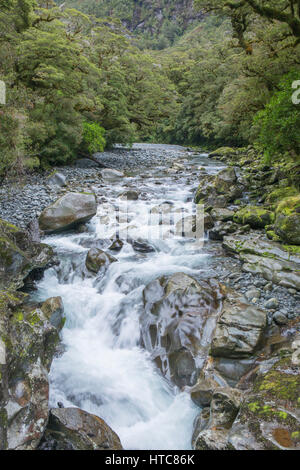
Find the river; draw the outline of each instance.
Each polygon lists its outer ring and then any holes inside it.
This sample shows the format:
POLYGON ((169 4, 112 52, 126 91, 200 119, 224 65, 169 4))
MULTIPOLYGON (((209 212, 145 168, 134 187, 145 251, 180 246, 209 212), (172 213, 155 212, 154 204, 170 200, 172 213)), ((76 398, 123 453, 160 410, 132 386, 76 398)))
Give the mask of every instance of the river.
POLYGON ((161 237, 161 231, 170 232, 171 225, 149 225, 149 210, 164 203, 169 205, 176 217, 183 213, 190 216, 194 211, 193 195, 197 184, 197 169, 203 165, 209 173, 217 173, 223 166, 208 159, 206 154, 186 153, 184 148, 169 146, 143 146, 135 145, 134 152, 149 150, 161 156, 162 150, 167 156, 164 162, 160 157, 152 167, 134 166, 125 178, 113 183, 100 183, 98 190, 98 214, 87 224, 88 231, 83 233, 74 232, 48 237, 43 240, 55 249, 60 260, 60 265, 47 270, 44 277, 39 283, 34 299, 40 301, 53 296, 62 296, 67 320, 62 332, 62 351, 53 362, 50 375, 50 405, 55 408, 60 401, 65 407, 77 406, 104 419, 119 436, 125 449, 190 449, 193 421, 200 410, 192 402, 188 394, 180 391, 165 379, 140 344, 139 316, 143 307, 142 298, 143 288, 157 276, 183 272, 196 277, 204 273, 208 277, 212 255, 208 243, 196 248, 190 238, 161 237), (122 239, 126 228, 130 226, 130 237, 141 243, 146 243, 146 249, 136 251, 130 242, 125 242, 121 251, 114 255, 118 261, 111 264, 104 275, 94 276, 87 271, 85 264, 86 255, 90 247, 96 245, 105 250, 110 246, 116 230, 116 221, 110 205, 119 208, 119 232, 122 239), (137 201, 120 200, 118 195, 129 188, 141 192, 137 201), (173 160, 179 167, 170 170, 173 160), (147 244, 151 245, 153 251, 147 250, 147 244))

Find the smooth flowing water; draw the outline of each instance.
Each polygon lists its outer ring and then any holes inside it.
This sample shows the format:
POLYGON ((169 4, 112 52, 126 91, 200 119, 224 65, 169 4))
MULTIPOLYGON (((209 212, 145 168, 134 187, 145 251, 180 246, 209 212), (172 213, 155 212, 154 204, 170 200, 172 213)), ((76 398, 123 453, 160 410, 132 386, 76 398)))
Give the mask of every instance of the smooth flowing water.
POLYGON ((180 391, 166 381, 147 353, 140 345, 140 333, 139 316, 143 308, 142 295, 144 287, 152 280, 159 276, 182 272, 195 276, 208 268, 210 256, 204 248, 196 248, 190 239, 179 239, 160 235, 170 233, 171 225, 156 225, 149 221, 149 209, 167 202, 172 208, 173 217, 192 214, 194 209, 193 193, 197 183, 197 176, 191 176, 192 169, 204 164, 209 172, 215 173, 221 168, 203 155, 188 157, 177 149, 174 157, 184 159, 185 170, 180 174, 168 172, 169 160, 165 165, 150 171, 140 168, 118 183, 107 183, 106 187, 99 187, 98 194, 99 204, 97 216, 88 224, 88 232, 80 234, 75 232, 46 238, 45 242, 54 247, 60 259, 60 265, 48 270, 39 285, 35 298, 40 301, 53 296, 62 296, 67 320, 62 333, 63 352, 53 361, 50 377, 51 384, 50 405, 57 408, 57 402, 62 402, 65 407, 76 406, 101 417, 117 432, 125 449, 190 449, 193 421, 199 410, 192 402, 188 394, 180 391), (118 215, 120 239, 129 225, 130 237, 136 240, 150 243, 155 251, 138 253, 129 242, 125 242, 121 251, 115 255, 118 261, 111 264, 106 273, 95 276, 88 272, 85 266, 85 258, 90 247, 96 244, 106 251, 115 237, 116 221, 110 205, 119 206, 118 215), (118 198, 119 194, 128 188, 140 191, 139 200, 127 202, 118 198))

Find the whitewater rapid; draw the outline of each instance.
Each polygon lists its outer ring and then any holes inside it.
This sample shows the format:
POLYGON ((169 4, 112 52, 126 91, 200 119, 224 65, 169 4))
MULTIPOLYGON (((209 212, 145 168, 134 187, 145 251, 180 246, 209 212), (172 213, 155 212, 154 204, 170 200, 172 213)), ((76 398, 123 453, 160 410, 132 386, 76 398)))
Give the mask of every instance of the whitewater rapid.
MULTIPOLYGON (((67 321, 62 331, 62 350, 53 362, 50 374, 50 406, 55 408, 60 401, 66 407, 77 406, 104 419, 119 436, 125 449, 154 449, 158 450, 175 449, 191 449, 192 424, 200 409, 192 403, 188 394, 180 391, 166 381, 147 353, 140 345, 140 332, 139 317, 143 308, 142 295, 144 287, 151 281, 159 276, 182 272, 196 276, 207 267, 209 256, 205 249, 193 248, 191 240, 158 237, 153 226, 149 237, 149 208, 168 202, 176 216, 192 214, 194 209, 192 199, 195 181, 189 178, 190 165, 207 164, 212 173, 220 169, 206 162, 205 154, 186 162, 186 172, 182 177, 170 176, 159 168, 140 179, 141 169, 123 181, 99 188, 99 194, 105 194, 107 202, 99 204, 98 213, 88 225, 88 232, 80 234, 76 232, 48 237, 44 241, 54 248, 60 260, 60 265, 49 269, 38 285, 35 300, 41 301, 51 297, 62 296, 67 321), (130 243, 125 243, 121 251, 114 255, 118 261, 112 264, 104 276, 93 276, 86 270, 85 259, 89 248, 96 242, 101 249, 108 249, 117 228, 111 216, 111 204, 119 206, 121 215, 125 213, 125 203, 117 196, 128 187, 134 187, 146 196, 136 201, 129 201, 126 216, 120 218, 119 233, 129 227, 131 237, 151 244, 155 251, 147 253, 137 253, 130 243)), ((164 224, 163 228, 167 235, 171 228, 164 224)), ((162 230, 161 226, 157 226, 156 230, 162 230)))

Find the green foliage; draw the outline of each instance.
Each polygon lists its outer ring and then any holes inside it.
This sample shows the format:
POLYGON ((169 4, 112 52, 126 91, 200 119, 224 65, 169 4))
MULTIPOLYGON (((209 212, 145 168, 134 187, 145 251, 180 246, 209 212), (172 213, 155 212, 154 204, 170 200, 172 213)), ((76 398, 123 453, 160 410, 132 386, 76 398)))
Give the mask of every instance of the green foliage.
POLYGON ((282 154, 288 152, 293 158, 297 159, 300 153, 300 136, 299 132, 300 126, 300 106, 293 103, 292 98, 293 90, 292 83, 299 79, 299 72, 293 71, 282 78, 279 86, 279 90, 272 97, 270 101, 262 111, 258 113, 255 118, 255 122, 259 129, 258 145, 264 150, 266 156, 269 160, 272 158, 282 158, 282 154))
POLYGON ((96 123, 92 123, 84 122, 83 125, 83 133, 82 148, 83 152, 87 152, 88 154, 92 154, 97 152, 101 152, 105 149, 106 141, 104 136, 105 134, 105 129, 96 123))

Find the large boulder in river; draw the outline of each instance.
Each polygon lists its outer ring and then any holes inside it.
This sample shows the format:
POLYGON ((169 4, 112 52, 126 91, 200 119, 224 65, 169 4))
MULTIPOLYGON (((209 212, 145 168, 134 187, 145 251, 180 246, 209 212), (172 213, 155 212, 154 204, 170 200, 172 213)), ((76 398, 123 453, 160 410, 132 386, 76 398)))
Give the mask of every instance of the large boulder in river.
POLYGON ((60 408, 50 410, 49 422, 44 436, 39 448, 41 450, 81 450, 85 451, 92 450, 121 450, 123 449, 119 438, 115 432, 100 418, 77 408, 60 408))
POLYGON ((45 244, 37 243, 33 241, 29 232, 22 230, 15 226, 5 221, 0 219, 0 289, 5 288, 16 289, 22 287, 27 276, 34 271, 40 271, 44 269, 50 264, 53 257, 53 250, 45 244))
POLYGON ((235 359, 240 359, 247 358, 253 355, 261 345, 262 341, 267 325, 267 316, 266 312, 248 303, 236 293, 232 292, 228 294, 224 304, 222 313, 219 317, 212 341, 210 354, 214 357, 230 358, 235 359))
POLYGON ((53 204, 43 211, 39 218, 40 229, 48 234, 59 232, 73 228, 78 225, 86 222, 96 215, 97 210, 97 206, 95 194, 91 193, 68 193, 59 199, 53 204))
POLYGON ((36 448, 42 437, 48 421, 48 411, 49 391, 48 374, 59 340, 59 331, 62 325, 55 327, 51 322, 51 307, 46 313, 41 309, 23 305, 26 295, 19 292, 0 291, 0 449, 23 450, 32 450, 36 448))
POLYGON ((111 264, 117 261, 117 259, 102 250, 95 247, 90 249, 87 255, 86 260, 86 266, 88 270, 96 274, 100 271, 104 273, 108 268, 111 264))
POLYGON ((172 276, 158 278, 146 286, 143 293, 145 309, 140 318, 142 338, 144 345, 167 378, 180 387, 195 385, 199 372, 207 357, 212 334, 216 324, 216 320, 219 312, 222 295, 218 284, 212 280, 210 282, 198 281, 184 273, 177 273, 172 276))

